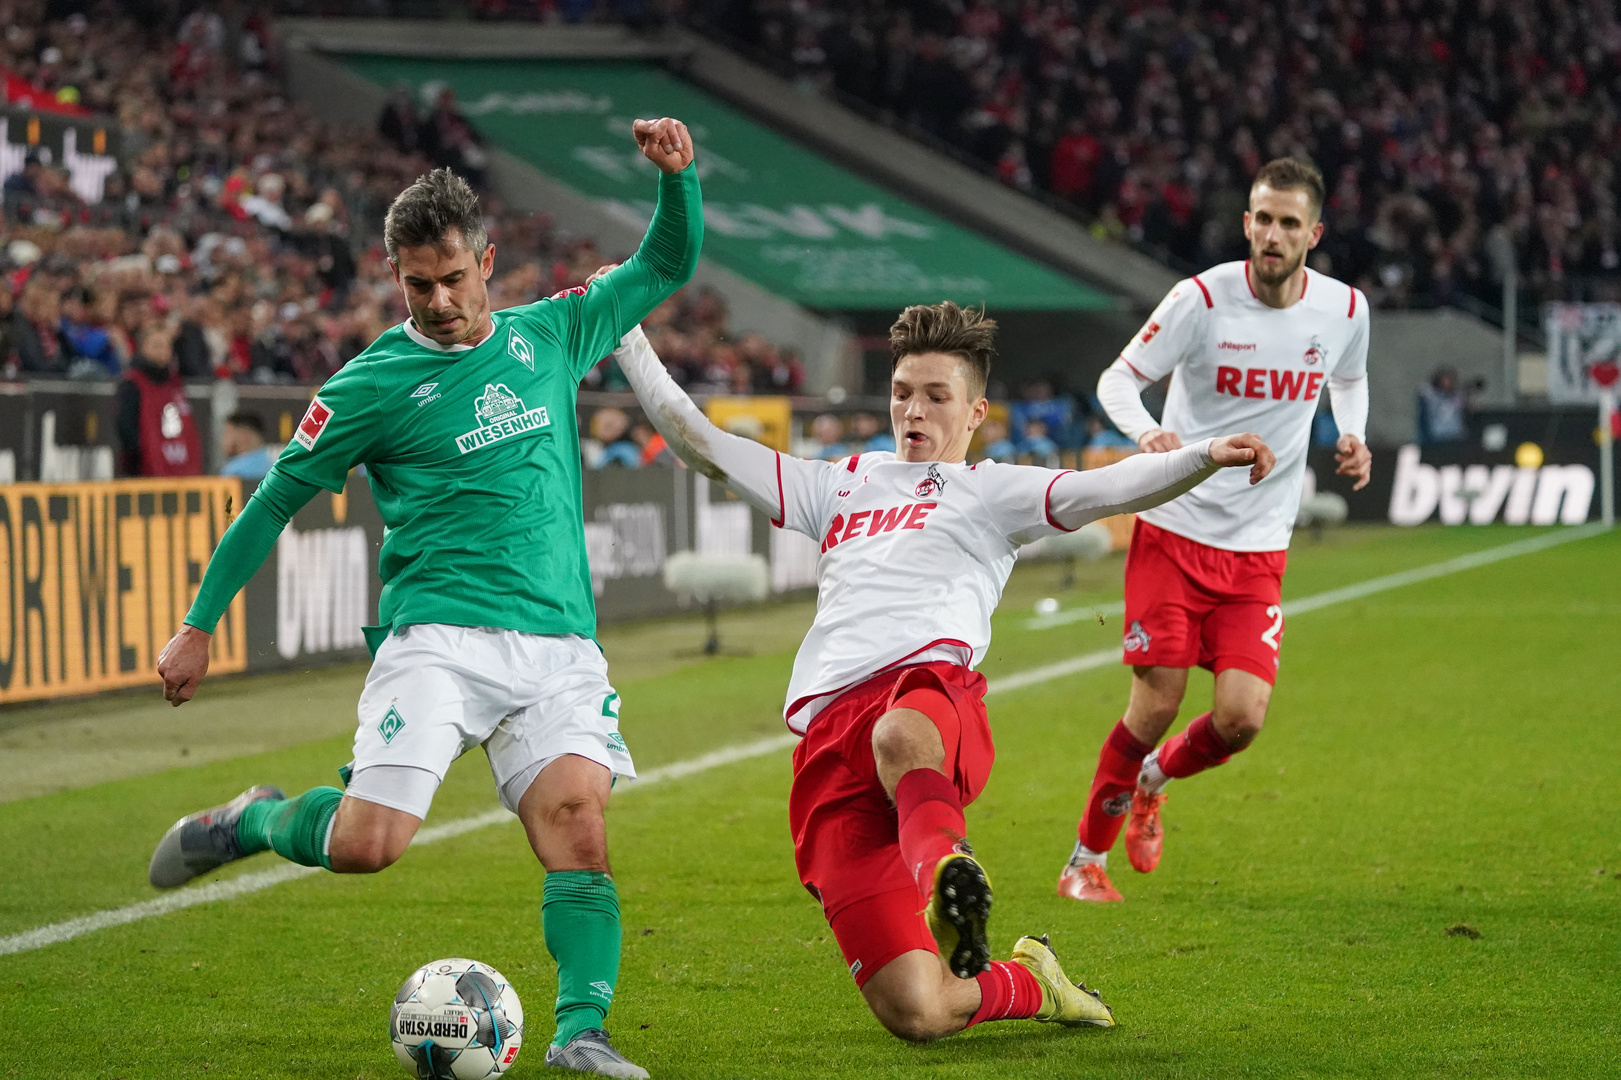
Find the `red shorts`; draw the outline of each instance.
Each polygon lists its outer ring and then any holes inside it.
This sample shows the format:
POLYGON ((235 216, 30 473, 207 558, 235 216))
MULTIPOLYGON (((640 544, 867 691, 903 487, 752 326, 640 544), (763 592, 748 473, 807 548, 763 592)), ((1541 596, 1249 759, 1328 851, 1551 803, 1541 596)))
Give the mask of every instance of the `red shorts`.
POLYGON ((1186 668, 1198 665, 1217 673, 1234 667, 1274 683, 1278 669, 1284 622, 1281 604, 1281 584, 1288 552, 1234 552, 1199 543, 1137 519, 1125 565, 1124 660, 1125 664, 1186 668))
POLYGON ((795 751, 789 817, 800 881, 821 903, 858 986, 895 957, 914 949, 937 950, 923 919, 916 886, 901 857, 896 812, 878 779, 871 732, 878 718, 898 705, 923 712, 939 729, 945 749, 944 771, 952 776, 965 807, 977 797, 987 781, 995 756, 983 700, 985 678, 967 668, 941 661, 891 670, 857 685, 834 700, 814 720, 795 751))

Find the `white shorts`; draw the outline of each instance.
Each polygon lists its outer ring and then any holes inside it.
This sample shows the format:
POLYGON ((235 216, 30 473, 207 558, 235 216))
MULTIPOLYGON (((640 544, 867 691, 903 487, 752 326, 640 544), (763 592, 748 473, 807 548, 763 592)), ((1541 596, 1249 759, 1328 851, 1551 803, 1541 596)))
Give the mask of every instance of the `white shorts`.
POLYGON ((502 804, 514 812, 528 786, 548 763, 570 753, 604 765, 615 776, 635 777, 634 765, 618 728, 619 698, 608 681, 606 662, 595 642, 577 635, 542 635, 499 629, 421 623, 395 632, 378 649, 359 700, 350 794, 425 818, 434 791, 454 759, 473 746, 484 745, 502 804), (404 767, 431 774, 432 783, 401 784, 390 778, 412 775, 390 767, 366 777, 366 769, 378 766, 404 767))

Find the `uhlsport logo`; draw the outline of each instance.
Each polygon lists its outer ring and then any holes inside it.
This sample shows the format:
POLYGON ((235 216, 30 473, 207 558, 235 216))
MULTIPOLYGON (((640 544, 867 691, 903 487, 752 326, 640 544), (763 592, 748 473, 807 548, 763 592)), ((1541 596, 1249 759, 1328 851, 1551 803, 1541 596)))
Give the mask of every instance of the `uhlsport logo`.
POLYGON ((395 708, 391 706, 380 723, 378 729, 384 740, 385 744, 390 744, 392 740, 405 726, 405 722, 395 708))
POLYGON ((534 371, 534 351, 531 344, 514 328, 509 331, 508 352, 530 370, 534 371))
POLYGON ((458 437, 456 443, 460 453, 464 454, 514 436, 528 433, 549 427, 549 418, 545 406, 527 410, 524 402, 503 383, 486 385, 485 392, 474 401, 474 410, 480 426, 458 437))
POLYGON ((1151 642, 1151 635, 1145 630, 1140 622, 1134 620, 1131 624, 1123 642, 1124 652, 1138 652, 1147 650, 1151 642))

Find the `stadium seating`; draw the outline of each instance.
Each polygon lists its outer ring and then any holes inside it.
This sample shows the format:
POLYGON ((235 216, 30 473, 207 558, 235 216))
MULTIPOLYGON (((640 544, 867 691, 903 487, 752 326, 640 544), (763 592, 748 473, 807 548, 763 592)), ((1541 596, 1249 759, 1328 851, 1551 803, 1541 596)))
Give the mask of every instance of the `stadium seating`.
MULTIPOLYGON (((156 38, 125 7, 102 5, 95 16, 48 19, 41 0, 5 0, 0 52, 9 98, 114 116, 141 148, 107 179, 103 200, 88 206, 67 184, 59 164, 37 150, 5 185, 0 241, 0 372, 12 376, 107 378, 119 375, 149 325, 164 321, 176 330, 175 358, 187 378, 219 376, 254 382, 320 383, 406 312, 381 253, 380 223, 389 199, 432 165, 449 165, 478 182, 484 161, 477 138, 447 93, 419 108, 409 94, 395 97, 372 133, 341 130, 316 119, 284 95, 272 25, 262 13, 227 20, 211 7, 200 8, 156 38)), ((677 296, 649 320, 650 333, 679 381, 701 392, 793 393, 804 377, 797 356, 757 336, 731 334, 723 300, 711 292, 694 290, 677 296)), ((508 213, 488 191, 484 199, 498 255, 491 301, 497 308, 522 304, 581 283, 610 257, 589 241, 559 242, 545 215, 508 213)), ((587 389, 624 387, 607 364, 588 378, 587 389)))
POLYGON ((1621 87, 1621 24, 1609 5, 1560 5, 1527 0, 1456 4, 1338 0, 1306 7, 1279 2, 1195 4, 985 0, 850 3, 845 0, 696 1, 689 14, 704 29, 769 58, 804 82, 978 162, 1012 186, 1047 195, 1091 219, 1096 234, 1133 242, 1187 272, 1245 253, 1239 227, 1248 177, 1269 157, 1306 155, 1323 169, 1329 191, 1328 234, 1313 259, 1318 268, 1358 284, 1376 306, 1399 307, 1498 300, 1503 266, 1512 253, 1522 279, 1539 298, 1612 299, 1621 294, 1615 94, 1621 87))

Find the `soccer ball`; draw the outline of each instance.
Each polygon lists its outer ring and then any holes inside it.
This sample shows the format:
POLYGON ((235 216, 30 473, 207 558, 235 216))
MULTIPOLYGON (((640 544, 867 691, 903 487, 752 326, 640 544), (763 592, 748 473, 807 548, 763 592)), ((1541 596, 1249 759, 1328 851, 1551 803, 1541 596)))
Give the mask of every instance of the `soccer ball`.
POLYGON ((517 993, 503 975, 492 967, 473 960, 454 958, 431 962, 414 972, 400 988, 390 1012, 390 1035, 397 1058, 421 1080, 483 1080, 503 1074, 516 1060, 523 1037, 523 1011, 517 993))

